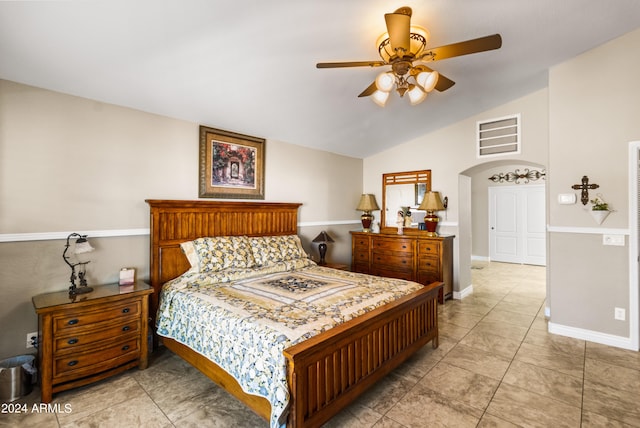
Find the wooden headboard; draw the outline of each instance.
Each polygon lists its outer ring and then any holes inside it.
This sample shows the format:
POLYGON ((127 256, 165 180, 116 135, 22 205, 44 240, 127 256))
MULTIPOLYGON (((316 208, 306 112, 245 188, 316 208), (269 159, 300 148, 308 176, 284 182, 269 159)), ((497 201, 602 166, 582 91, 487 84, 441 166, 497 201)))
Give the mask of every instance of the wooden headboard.
POLYGON ((150 207, 150 282, 155 292, 151 295, 150 314, 155 322, 158 297, 162 284, 186 272, 190 266, 180 247, 180 243, 201 237, 214 236, 260 236, 297 234, 297 219, 299 203, 237 202, 213 201, 163 200, 146 200, 150 207))

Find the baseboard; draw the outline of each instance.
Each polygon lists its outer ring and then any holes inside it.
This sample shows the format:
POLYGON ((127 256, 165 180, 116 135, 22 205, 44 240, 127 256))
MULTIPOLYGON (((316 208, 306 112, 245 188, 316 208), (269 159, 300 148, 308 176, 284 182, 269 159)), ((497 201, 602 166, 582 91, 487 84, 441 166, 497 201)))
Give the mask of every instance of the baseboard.
POLYGON ((464 298, 473 293, 473 285, 470 284, 469 286, 460 291, 453 291, 453 299, 460 300, 464 298))
POLYGON ((472 261, 486 262, 490 262, 490 258, 485 256, 482 256, 472 255, 471 258, 472 261))
POLYGON ((548 331, 551 333, 597 343, 610 346, 631 350, 638 351, 638 348, 633 346, 631 338, 618 336, 594 331, 572 327, 557 324, 550 322, 548 324, 548 331))

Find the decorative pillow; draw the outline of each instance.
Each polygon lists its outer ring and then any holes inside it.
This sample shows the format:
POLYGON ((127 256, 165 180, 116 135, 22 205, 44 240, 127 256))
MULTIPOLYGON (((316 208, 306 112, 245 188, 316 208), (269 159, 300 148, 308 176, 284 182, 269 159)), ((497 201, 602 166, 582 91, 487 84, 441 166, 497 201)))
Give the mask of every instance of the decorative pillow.
POLYGON ((257 266, 266 266, 283 261, 307 258, 309 257, 302 246, 300 239, 297 235, 279 235, 275 236, 270 236, 252 237, 248 238, 253 254, 254 259, 257 266))
POLYGON ((247 237, 243 236, 222 236, 220 237, 211 237, 199 238, 193 241, 185 242, 181 244, 181 248, 192 266, 189 272, 216 272, 228 269, 237 269, 252 268, 255 264, 252 251, 247 237))
POLYGON ((298 235, 278 235, 274 236, 260 236, 250 237, 249 241, 255 262, 257 266, 268 266, 286 260, 305 259, 309 257, 302 246, 298 235))

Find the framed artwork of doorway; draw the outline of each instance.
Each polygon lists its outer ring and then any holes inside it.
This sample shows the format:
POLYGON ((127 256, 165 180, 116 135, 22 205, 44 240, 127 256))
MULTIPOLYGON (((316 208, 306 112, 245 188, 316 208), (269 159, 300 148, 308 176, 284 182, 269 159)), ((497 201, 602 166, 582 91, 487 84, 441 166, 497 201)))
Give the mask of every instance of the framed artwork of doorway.
POLYGON ((200 126, 199 145, 199 197, 247 199, 264 199, 264 184, 265 168, 264 164, 265 152, 265 139, 212 128, 200 126))

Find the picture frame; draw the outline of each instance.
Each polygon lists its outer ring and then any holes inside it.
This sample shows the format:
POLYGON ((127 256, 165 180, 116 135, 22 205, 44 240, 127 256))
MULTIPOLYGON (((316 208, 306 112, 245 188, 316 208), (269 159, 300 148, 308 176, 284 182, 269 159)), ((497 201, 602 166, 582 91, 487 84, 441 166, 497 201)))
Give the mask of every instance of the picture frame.
POLYGON ((264 199, 265 167, 265 139, 203 126, 199 127, 199 198, 264 199))

